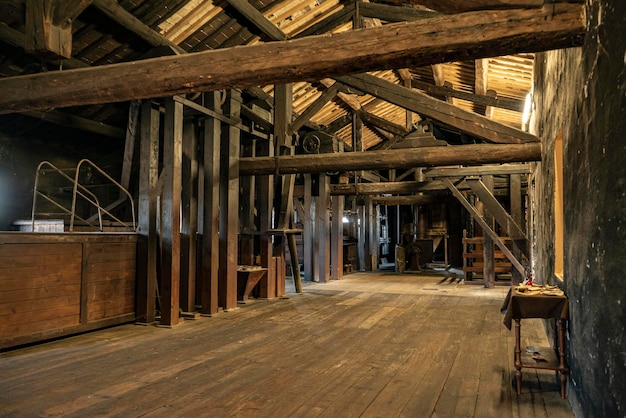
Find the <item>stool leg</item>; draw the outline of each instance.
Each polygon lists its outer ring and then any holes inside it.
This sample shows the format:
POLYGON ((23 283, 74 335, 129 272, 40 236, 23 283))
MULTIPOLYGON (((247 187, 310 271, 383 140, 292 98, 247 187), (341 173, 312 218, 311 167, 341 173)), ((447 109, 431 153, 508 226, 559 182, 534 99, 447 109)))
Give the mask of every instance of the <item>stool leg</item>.
POLYGON ((521 368, 522 370, 521 353, 521 328, 520 319, 515 319, 515 356, 514 363, 516 370, 515 374, 517 394, 520 395, 521 393, 522 375, 521 368))

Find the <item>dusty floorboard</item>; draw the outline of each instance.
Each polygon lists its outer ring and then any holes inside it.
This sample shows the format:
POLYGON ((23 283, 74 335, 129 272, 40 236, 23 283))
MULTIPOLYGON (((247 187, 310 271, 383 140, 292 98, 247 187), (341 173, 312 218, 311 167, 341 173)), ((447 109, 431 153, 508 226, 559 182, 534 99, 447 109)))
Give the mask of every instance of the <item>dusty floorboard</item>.
MULTIPOLYGON (((554 373, 528 370, 524 375, 524 393, 517 397, 511 384, 513 365, 513 334, 504 327, 499 309, 507 289, 463 286, 441 274, 404 275, 361 272, 327 284, 305 283, 305 293, 271 301, 256 300, 236 310, 188 322, 171 329, 126 325, 36 346, 0 353, 0 416, 102 416, 313 417, 573 417, 567 400, 561 400, 554 373)), ((522 328, 526 344, 546 344, 540 321, 525 321, 522 328)))

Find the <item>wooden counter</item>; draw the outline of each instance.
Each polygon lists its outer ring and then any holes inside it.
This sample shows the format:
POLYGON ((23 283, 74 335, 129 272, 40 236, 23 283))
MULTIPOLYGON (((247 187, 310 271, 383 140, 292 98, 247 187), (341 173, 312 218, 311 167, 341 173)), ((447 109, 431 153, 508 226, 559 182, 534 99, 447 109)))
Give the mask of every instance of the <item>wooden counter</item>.
POLYGON ((136 233, 41 233, 7 232, 0 234, 0 333, 0 349, 44 340, 132 321, 135 319, 136 233))

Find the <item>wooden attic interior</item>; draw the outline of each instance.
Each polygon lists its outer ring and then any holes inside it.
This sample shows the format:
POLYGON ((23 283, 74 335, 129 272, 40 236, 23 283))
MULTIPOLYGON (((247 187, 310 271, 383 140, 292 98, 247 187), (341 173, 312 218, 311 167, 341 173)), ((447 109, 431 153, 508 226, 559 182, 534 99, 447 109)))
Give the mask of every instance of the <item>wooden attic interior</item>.
MULTIPOLYGON (((514 283, 526 274, 529 246, 525 231, 525 194, 533 162, 542 159, 540 139, 528 132, 523 108, 533 88, 534 53, 579 45, 586 30, 582 5, 570 2, 544 4, 543 0, 405 1, 327 1, 79 0, 29 0, 0 3, 0 126, 7 135, 40 135, 61 125, 77 138, 92 136, 123 145, 111 177, 131 192, 135 210, 111 201, 112 227, 137 215, 129 230, 97 236, 83 233, 78 221, 72 238, 64 234, 3 234, 3 245, 31 243, 51 249, 58 242, 77 242, 81 248, 101 248, 92 254, 83 250, 82 257, 97 256, 106 248, 126 255, 104 257, 103 265, 115 260, 134 273, 123 277, 124 304, 103 300, 91 311, 85 299, 51 329, 36 324, 4 339, 9 346, 56 335, 59 330, 86 330, 131 320, 152 323, 173 326, 185 315, 235 309, 239 298, 237 280, 245 264, 261 271, 258 296, 270 298, 283 295, 288 264, 303 265, 304 280, 324 281, 341 278, 345 269, 344 235, 355 243, 355 270, 377 270, 384 257, 393 264, 395 243, 430 239, 433 253, 451 238, 444 258, 462 259, 462 229, 476 226, 484 243, 495 238, 499 251, 506 254, 514 283), (488 208, 500 227, 482 219, 481 205, 488 208), (109 302, 119 309, 102 309, 109 302)), ((485 254, 484 286, 495 285, 497 269, 493 253, 485 254)), ((297 287, 300 268, 288 267, 297 287)), ((81 216, 87 224, 94 212, 81 216)))

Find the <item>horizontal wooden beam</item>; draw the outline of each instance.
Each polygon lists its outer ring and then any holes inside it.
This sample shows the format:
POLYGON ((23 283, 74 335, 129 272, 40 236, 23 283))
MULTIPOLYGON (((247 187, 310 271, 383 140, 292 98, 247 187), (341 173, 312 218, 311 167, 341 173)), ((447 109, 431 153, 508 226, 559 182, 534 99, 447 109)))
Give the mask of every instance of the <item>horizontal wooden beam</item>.
POLYGON ((452 168, 448 167, 442 167, 426 169, 424 171, 425 176, 430 178, 443 177, 457 177, 470 176, 493 175, 525 174, 529 174, 531 170, 530 165, 526 164, 501 164, 497 165, 488 165, 465 167, 456 167, 452 168))
POLYGON ((93 0, 93 4, 103 13, 111 19, 135 34, 153 46, 170 46, 176 53, 180 54, 185 52, 181 47, 168 40, 155 31, 150 28, 123 7, 115 0, 93 0))
POLYGON ((406 127, 390 122, 385 119, 368 112, 362 110, 357 112, 358 113, 363 122, 386 131, 395 135, 402 136, 407 135, 410 131, 406 127))
MULTIPOLYGON (((388 182, 348 184, 337 184, 331 185, 331 195, 366 195, 389 194, 408 194, 420 192, 427 190, 433 190, 430 186, 430 182, 407 181, 403 182, 388 182)), ((438 189, 439 190, 445 189, 442 183, 438 189)))
POLYGON ((246 0, 226 0, 227 2, 245 17, 248 21, 272 40, 284 40, 289 39, 287 35, 270 21, 257 9, 250 3, 246 0))
POLYGON ((407 205, 426 205, 436 203, 444 203, 449 201, 453 198, 448 195, 433 195, 428 195, 395 196, 379 196, 372 199, 373 204, 378 205, 394 206, 407 205))
POLYGON ((359 4, 359 11, 361 16, 364 17, 375 18, 389 22, 399 22, 404 21, 419 20, 439 15, 439 13, 434 11, 404 6, 400 6, 377 3, 361 2, 359 4))
POLYGON ((358 74, 354 75, 337 77, 338 81, 356 88, 384 100, 438 121, 466 133, 493 143, 511 143, 536 142, 540 139, 531 134, 512 127, 487 118, 483 116, 460 108, 452 104, 431 97, 427 95, 369 74, 358 74))
POLYGON ((240 158, 240 175, 294 174, 299 173, 319 173, 341 171, 395 169, 404 168, 441 166, 445 165, 535 161, 541 160, 541 143, 528 143, 507 145, 495 144, 481 144, 412 148, 366 152, 334 153, 272 157, 240 158))
POLYGON ((485 95, 469 93, 443 86, 437 86, 423 81, 412 79, 411 84, 412 87, 418 89, 435 96, 446 97, 451 97, 469 101, 482 106, 491 106, 514 111, 521 112, 523 111, 524 101, 515 99, 507 98, 490 97, 485 95))
POLYGON ((33 111, 23 112, 22 114, 61 126, 80 130, 110 137, 121 139, 126 138, 126 130, 106 124, 67 113, 54 110, 50 110, 48 111, 33 111))
POLYGON ((230 48, 66 71, 58 71, 0 79, 0 113, 125 101, 187 93, 317 79, 366 71, 429 65, 435 63, 478 58, 525 52, 533 52, 581 45, 585 32, 584 4, 557 4, 541 9, 496 11, 488 13, 475 12, 393 24, 365 29, 285 41, 230 48))
POLYGON ((456 0, 388 0, 390 3, 409 4, 424 6, 436 11, 451 14, 478 10, 495 9, 526 8, 539 8, 544 4, 545 0, 466 0, 462 1, 456 0))

